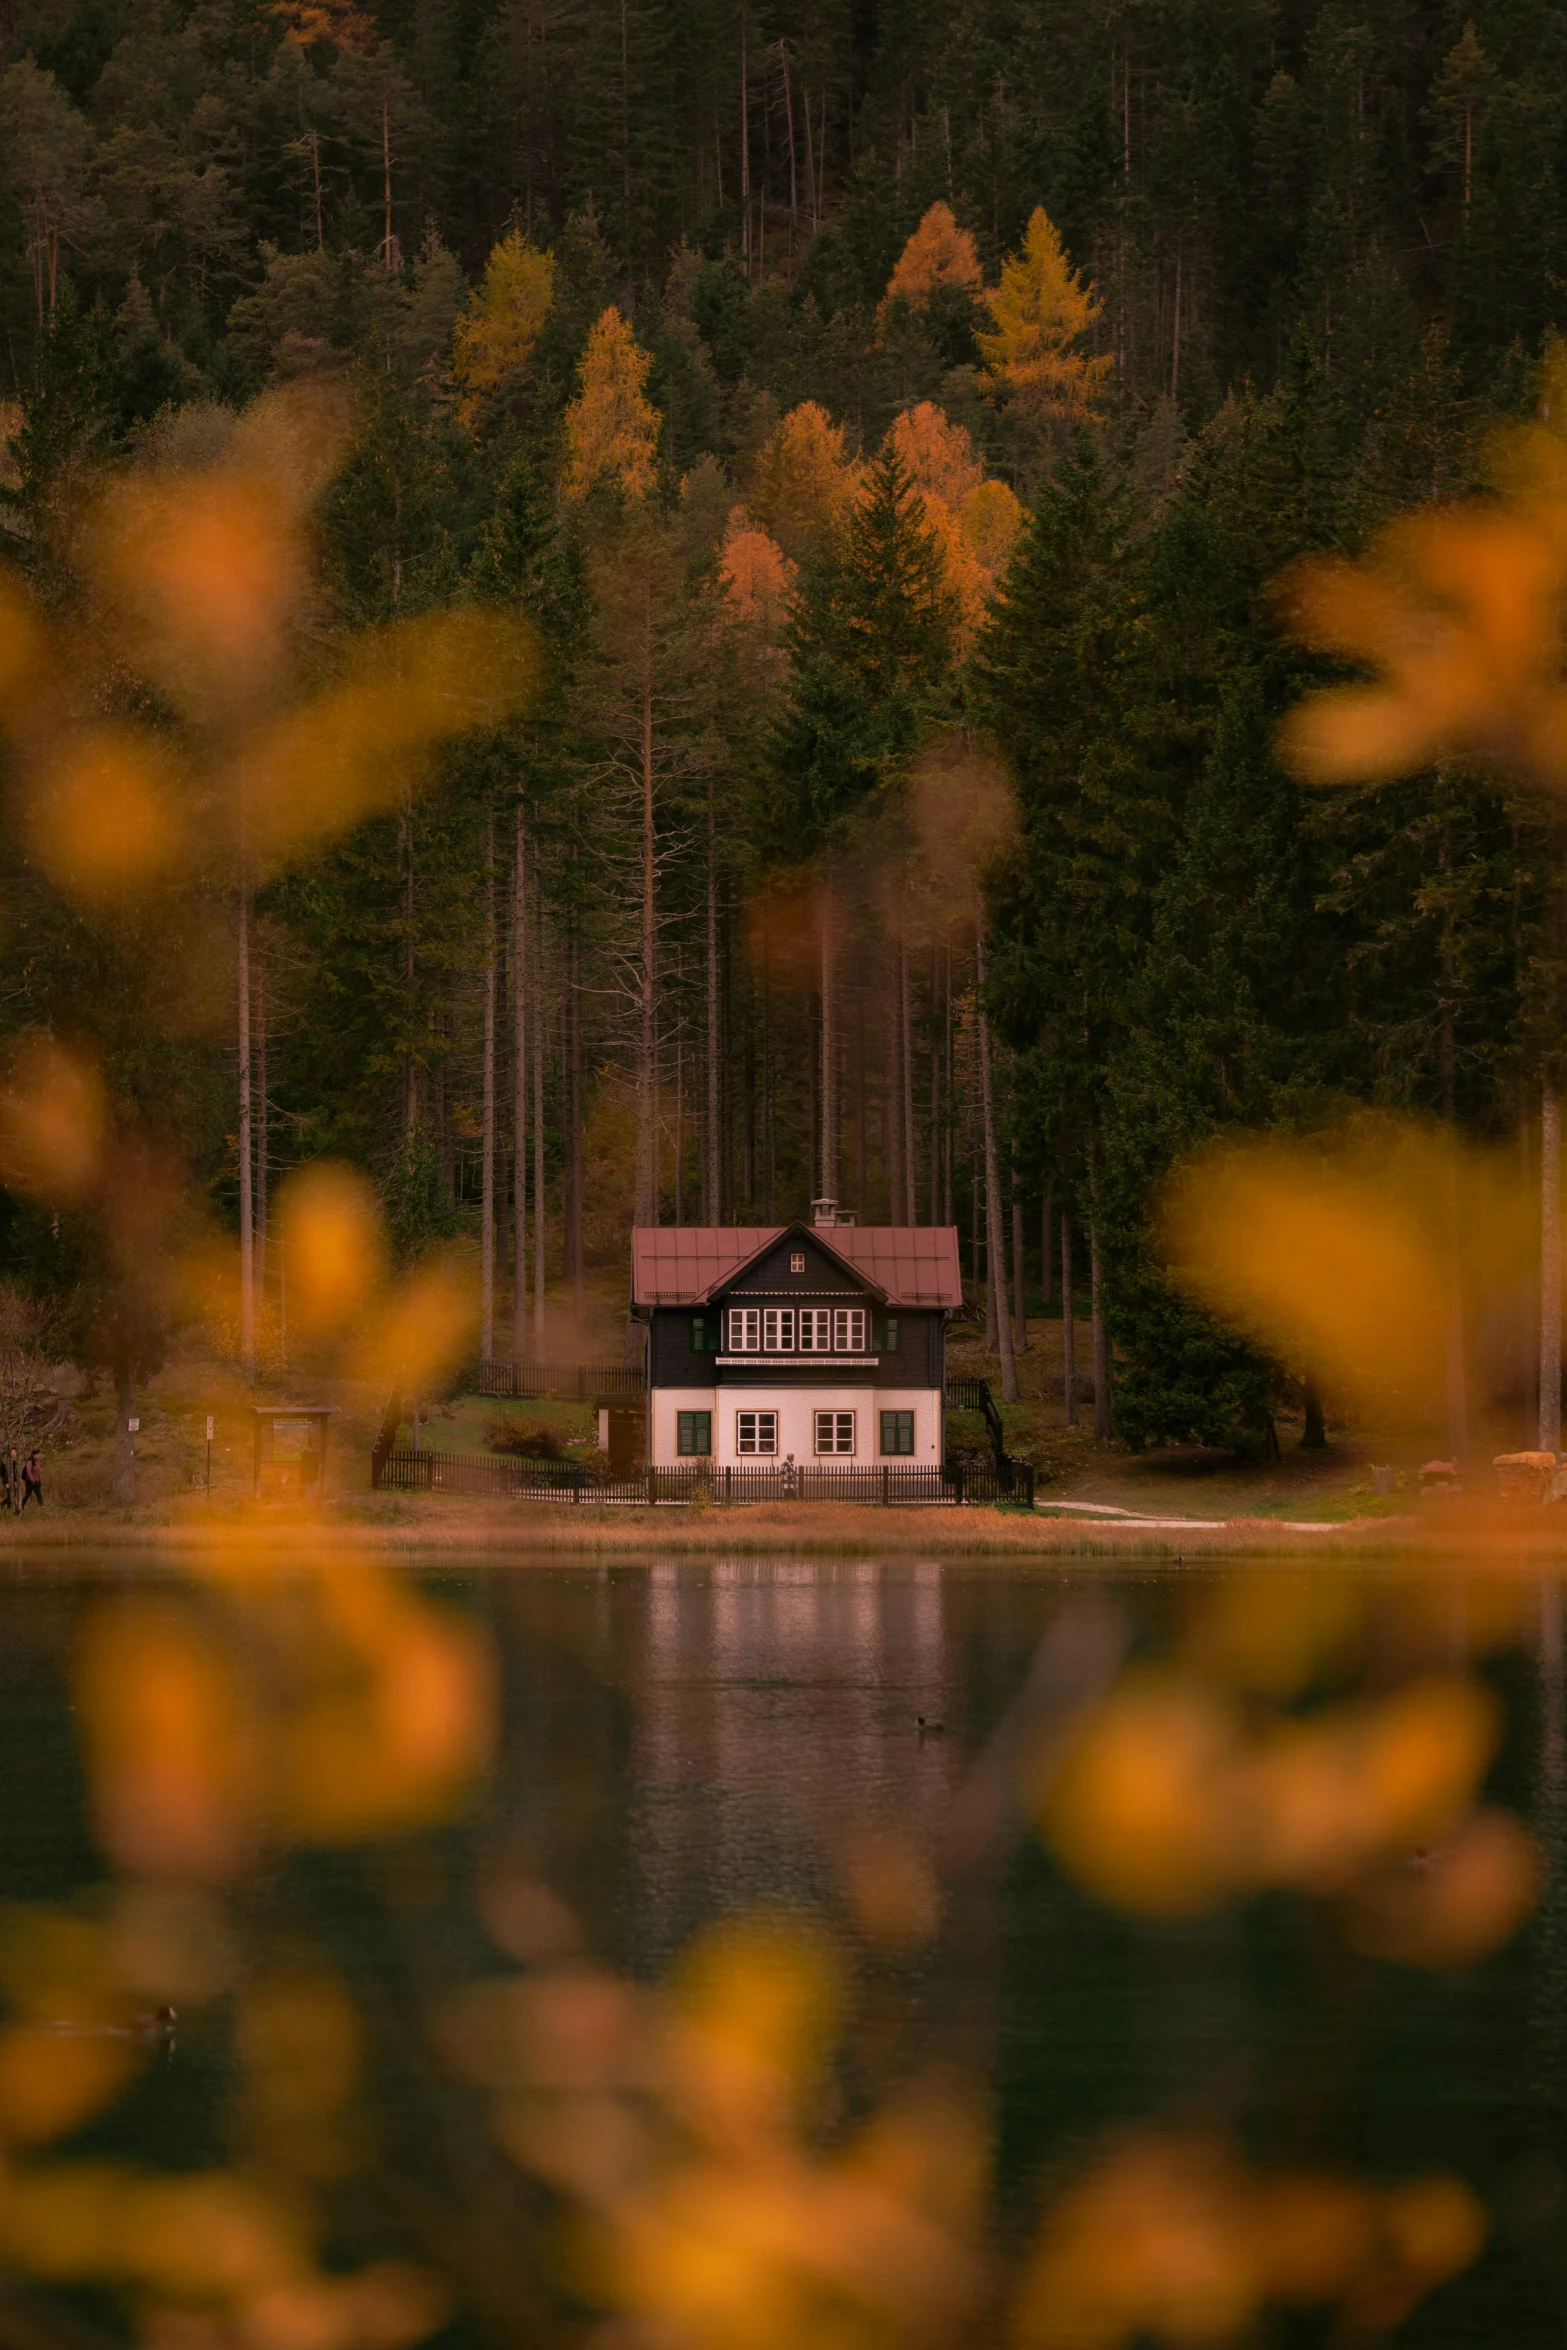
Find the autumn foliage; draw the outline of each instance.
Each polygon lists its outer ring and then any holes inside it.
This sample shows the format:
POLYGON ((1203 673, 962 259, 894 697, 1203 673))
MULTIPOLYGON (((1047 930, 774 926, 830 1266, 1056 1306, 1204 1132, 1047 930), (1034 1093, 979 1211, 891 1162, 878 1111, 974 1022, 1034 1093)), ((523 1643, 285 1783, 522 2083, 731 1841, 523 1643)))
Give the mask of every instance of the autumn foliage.
POLYGON ((854 502, 864 471, 849 457, 844 432, 818 403, 809 400, 787 413, 765 445, 758 460, 749 501, 751 513, 795 562, 812 552, 842 520, 854 502))
POLYGON ((522 373, 550 308, 553 295, 554 256, 533 246, 520 230, 514 230, 492 250, 481 285, 465 315, 456 324, 453 349, 453 375, 463 396, 464 421, 474 421, 484 401, 522 373))
POLYGON ((749 519, 741 506, 731 512, 720 554, 719 575, 730 613, 736 618, 753 627, 768 641, 775 641, 780 634, 797 578, 797 566, 785 555, 776 540, 749 519))
POLYGON ((941 200, 931 206, 906 244, 891 277, 878 312, 879 318, 898 297, 917 307, 926 306, 939 292, 975 293, 980 289, 982 274, 976 245, 972 234, 959 226, 949 204, 941 200))
POLYGON ((592 329, 579 371, 579 392, 565 413, 566 463, 561 487, 568 500, 582 500, 600 483, 608 483, 633 500, 647 497, 656 480, 659 416, 644 394, 652 359, 639 346, 618 309, 607 308, 592 329))
POLYGON ((931 403, 925 402, 897 417, 888 437, 940 541, 946 564, 948 585, 960 601, 965 635, 975 628, 1009 558, 1023 521, 1023 510, 1013 491, 999 480, 987 480, 969 434, 931 403))
MULTIPOLYGON (((1373 782, 1414 771, 1438 758, 1460 756, 1558 788, 1567 782, 1567 693, 1561 682, 1561 619, 1567 576, 1567 443, 1542 423, 1499 435, 1490 455, 1500 497, 1406 513, 1377 536, 1361 561, 1314 556, 1294 566, 1277 585, 1280 612, 1293 633, 1313 648, 1378 672, 1375 682, 1330 687, 1298 704, 1280 732, 1280 756, 1305 780, 1316 783, 1373 782)), ((1564 371, 1559 354, 1552 365, 1546 408, 1564 371)))
POLYGON ((1021 252, 1003 262, 999 287, 985 296, 992 327, 976 337, 985 363, 984 385, 993 397, 1016 403, 1033 412, 1071 418, 1093 410, 1101 395, 1112 365, 1110 355, 1089 356, 1073 348, 1101 317, 1101 304, 1069 264, 1057 230, 1041 206, 1032 213, 1021 252))

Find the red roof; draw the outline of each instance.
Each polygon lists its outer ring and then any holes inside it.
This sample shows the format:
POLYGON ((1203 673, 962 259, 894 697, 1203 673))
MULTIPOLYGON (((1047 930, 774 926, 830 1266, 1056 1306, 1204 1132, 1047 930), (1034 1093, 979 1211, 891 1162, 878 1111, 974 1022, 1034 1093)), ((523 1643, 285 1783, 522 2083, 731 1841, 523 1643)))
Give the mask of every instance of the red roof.
POLYGON ((632 1296, 634 1305, 693 1305, 705 1302, 756 1256, 791 1230, 803 1232, 884 1294, 889 1305, 905 1307, 957 1307, 963 1302, 956 1227, 879 1227, 842 1224, 829 1227, 662 1227, 633 1229, 632 1296))

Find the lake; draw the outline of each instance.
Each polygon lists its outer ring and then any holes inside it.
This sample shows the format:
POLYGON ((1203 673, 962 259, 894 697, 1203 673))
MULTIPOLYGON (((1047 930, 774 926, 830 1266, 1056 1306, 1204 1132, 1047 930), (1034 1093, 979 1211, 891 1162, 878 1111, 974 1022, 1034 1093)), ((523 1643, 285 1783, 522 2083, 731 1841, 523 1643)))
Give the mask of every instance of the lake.
MULTIPOLYGON (((929 2339, 989 2339, 1046 2208, 1099 2178, 1114 2233, 1163 2228, 1189 2261, 1257 2227, 1257 2180, 1323 2181, 1382 2247, 1335 2299, 1220 2280, 1202 2319, 1062 2316, 1066 2252, 1021 2340, 1353 2341, 1518 2349, 1560 2342, 1567 2305, 1567 1966, 1560 1593, 1553 1581, 1358 1579, 1240 1562, 1212 1571, 810 1559, 436 1566, 319 1633, 274 1573, 261 1594, 140 1557, 10 1569, 0 1595, 0 1969, 12 2007, 70 2058, 138 2000, 178 1992, 179 2026, 130 2077, 49 2121, 51 2089, 11 2089, 0 2043, 0 2119, 40 2178, 92 2161, 120 2177, 232 2180, 309 2210, 321 2275, 412 2259, 442 2279, 439 2339, 586 2340, 600 2287, 560 2250, 565 2204, 605 2205, 617 2131, 672 2144, 637 1989, 666 1981, 713 1928, 762 1921, 733 2013, 817 1997, 835 2010, 819 2080, 792 2126, 813 2160, 920 2084, 991 2151, 973 2277, 929 2339), (1063 1865, 1034 1816, 1063 1718, 1156 1659, 1190 1673, 1197 1639, 1209 1681, 1234 1670, 1236 1720, 1371 1703, 1400 1681, 1466 1673, 1492 1693, 1498 1726, 1486 1794, 1530 1827, 1547 1872, 1531 1916, 1499 1945, 1442 1965, 1374 1955, 1315 1884, 1252 1880, 1226 1899, 1123 1899, 1063 1865), (423 1607, 472 1631, 493 1671, 495 1742, 459 1793, 363 1832, 288 1804, 202 1696, 201 1659, 221 1652, 232 1718, 255 1707, 347 1704, 331 1640, 377 1642, 423 1607), (1389 2264, 1403 2181, 1454 2180, 1484 2208, 1485 2246, 1404 2296, 1389 2264), (105 1809, 115 1748, 81 1653, 110 1628, 109 1666, 166 1690, 139 1814, 105 1809), (1282 1681, 1232 1630, 1277 1619, 1306 1644, 1282 1681), (161 1859, 143 1816, 162 1802, 186 1841, 161 1859), (60 1919, 100 1937, 71 1957, 60 1919), (1209 2181, 1191 2211, 1181 2173, 1209 2181)), ((22 2290, 116 2335, 153 2294, 148 2336, 205 2350, 220 2337, 189 2326, 216 2289, 145 2276, 77 2219, 53 2270, 17 2222, 6 2247, 22 2290)), ((236 2338, 296 2350, 378 2338, 367 2318, 283 2326, 278 2298, 243 2286, 265 2318, 236 2338)), ((913 2313, 891 2331, 798 2320, 812 2340, 926 2338, 913 2313)), ((679 2307, 692 2342, 773 2341, 679 2307)))

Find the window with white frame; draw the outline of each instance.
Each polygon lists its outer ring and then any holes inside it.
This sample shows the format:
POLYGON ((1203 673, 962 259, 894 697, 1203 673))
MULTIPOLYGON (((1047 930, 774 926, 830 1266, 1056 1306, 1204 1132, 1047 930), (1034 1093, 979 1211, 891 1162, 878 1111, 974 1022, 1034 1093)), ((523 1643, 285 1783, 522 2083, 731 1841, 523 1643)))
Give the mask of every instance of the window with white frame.
POLYGON ((814 1415, 815 1437, 815 1451, 818 1456, 853 1457, 855 1450, 855 1413, 850 1411, 817 1410, 814 1415))
POLYGON ((727 1317, 729 1351, 734 1352, 755 1352, 761 1349, 761 1310, 757 1308, 730 1308, 727 1317))
POLYGON ((833 1350, 840 1353, 860 1353, 865 1351, 866 1335, 866 1315, 863 1308, 834 1309, 833 1318, 833 1350))
POLYGON ((832 1346, 832 1313, 829 1309, 801 1308, 798 1315, 799 1347, 802 1352, 829 1353, 832 1346))
POLYGON ((798 1274, 804 1273, 806 1266, 805 1254, 802 1250, 791 1253, 790 1264, 791 1273, 798 1274))
POLYGON ((775 1456, 778 1448, 777 1426, 778 1416, 776 1410, 739 1411, 736 1415, 736 1451, 738 1456, 775 1456))
POLYGON ((791 1307, 763 1309, 763 1351, 770 1353, 793 1350, 795 1341, 795 1309, 791 1307))

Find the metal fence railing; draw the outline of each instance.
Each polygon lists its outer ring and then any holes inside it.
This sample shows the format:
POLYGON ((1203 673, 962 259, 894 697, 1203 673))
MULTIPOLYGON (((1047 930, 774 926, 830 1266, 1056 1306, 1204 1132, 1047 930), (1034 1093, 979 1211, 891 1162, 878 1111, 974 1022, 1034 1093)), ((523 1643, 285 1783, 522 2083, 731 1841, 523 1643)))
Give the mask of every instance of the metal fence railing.
POLYGON ((1003 1470, 966 1463, 947 1467, 751 1464, 724 1467, 703 1461, 662 1468, 599 1473, 579 1465, 393 1447, 372 1468, 376 1488, 490 1497, 647 1506, 693 1502, 836 1501, 885 1506, 960 1506, 1012 1501, 1033 1505, 1034 1473, 1031 1464, 1008 1456, 1003 1470))
POLYGON ((646 1392, 646 1376, 642 1367, 578 1363, 563 1364, 523 1358, 482 1361, 476 1367, 476 1391, 481 1395, 498 1398, 591 1401, 640 1400, 646 1392))

